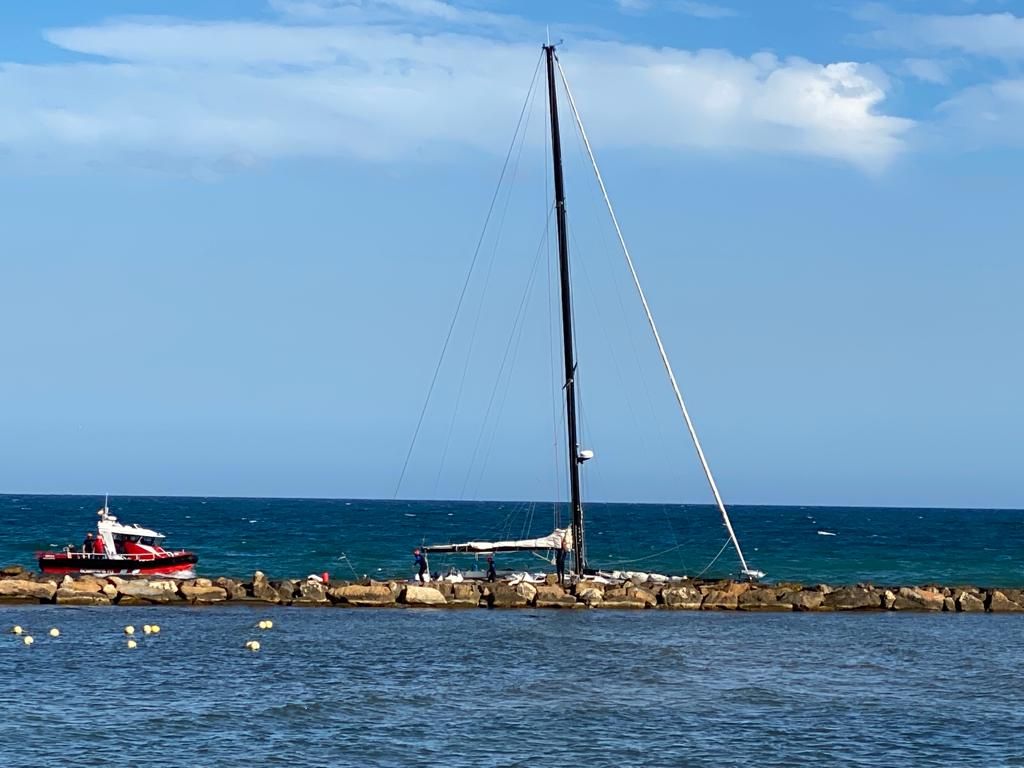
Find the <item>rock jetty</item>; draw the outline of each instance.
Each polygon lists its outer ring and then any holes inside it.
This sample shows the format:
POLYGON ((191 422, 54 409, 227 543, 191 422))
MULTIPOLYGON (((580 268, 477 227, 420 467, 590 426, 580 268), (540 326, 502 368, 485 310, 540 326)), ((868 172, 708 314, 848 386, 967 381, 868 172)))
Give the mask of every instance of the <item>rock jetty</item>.
POLYGON ((229 578, 178 580, 157 578, 38 575, 16 566, 0 569, 0 604, 51 604, 79 606, 261 604, 320 607, 499 608, 714 610, 771 612, 894 611, 967 612, 1024 612, 1024 589, 965 586, 881 586, 861 584, 851 586, 805 585, 795 583, 757 584, 727 580, 676 580, 657 582, 637 579, 611 584, 588 580, 562 588, 549 576, 548 583, 470 582, 452 583, 443 581, 422 585, 393 581, 270 580, 258 570, 249 581, 229 578))

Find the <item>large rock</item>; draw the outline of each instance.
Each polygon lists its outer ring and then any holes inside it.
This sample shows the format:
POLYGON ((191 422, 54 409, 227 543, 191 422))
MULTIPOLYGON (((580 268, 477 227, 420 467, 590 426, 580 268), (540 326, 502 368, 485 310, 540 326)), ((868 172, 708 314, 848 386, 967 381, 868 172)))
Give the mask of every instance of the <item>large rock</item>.
POLYGON ((531 583, 525 581, 515 585, 515 589, 521 596, 525 598, 528 604, 532 604, 537 594, 537 588, 531 583))
POLYGON ((701 607, 705 610, 710 610, 714 609, 723 610, 735 610, 738 606, 739 595, 729 591, 723 590, 708 590, 705 594, 701 607))
POLYGON ((61 588, 56 591, 55 599, 57 604, 64 605, 87 606, 110 605, 112 600, 101 592, 86 592, 61 588))
POLYGON ((323 605, 329 603, 327 592, 327 588, 322 582, 314 580, 306 580, 299 585, 299 595, 292 605, 309 606, 323 605))
POLYGON ((241 600, 245 599, 247 595, 244 584, 237 580, 224 577, 219 577, 213 581, 213 585, 219 587, 224 590, 229 600, 241 600))
POLYGON ((382 606, 396 604, 396 593, 386 585, 363 585, 353 584, 331 588, 328 592, 330 598, 336 602, 354 606, 382 606))
POLYGON ((883 606, 888 609, 895 610, 917 610, 942 611, 944 607, 945 596, 939 591, 934 589, 913 587, 901 587, 894 593, 890 590, 886 590, 883 594, 883 606))
POLYGON ((436 588, 412 585, 405 586, 399 597, 400 602, 412 606, 441 606, 446 604, 446 599, 436 588))
POLYGON ((577 601, 591 607, 603 601, 605 590, 605 585, 597 582, 589 581, 580 581, 575 586, 575 594, 577 601))
MULTIPOLYGON (((514 587, 503 583, 496 583, 488 586, 488 604, 495 608, 521 608, 529 605, 530 599, 526 596, 530 592, 526 590, 520 590, 521 584, 514 587)), ((531 585, 526 585, 532 587, 534 597, 537 591, 531 585)))
POLYGON ((561 587, 553 585, 538 586, 535 601, 536 608, 572 608, 577 605, 577 601, 575 597, 565 592, 561 587))
POLYGON ((167 580, 130 580, 120 579, 115 583, 119 596, 140 599, 152 603, 168 603, 179 602, 181 598, 177 591, 177 583, 167 580))
POLYGON ((739 596, 737 609, 748 611, 776 611, 783 612, 795 610, 791 602, 779 601, 779 591, 769 588, 757 587, 746 591, 739 596))
POLYGON ((643 602, 645 608, 653 608, 657 607, 658 601, 657 597, 655 593, 645 588, 637 586, 628 589, 628 595, 633 599, 643 602))
POLYGON ((1024 605, 1016 601, 1021 599, 1018 590, 992 590, 988 605, 988 610, 992 612, 1019 612, 1024 610, 1024 605))
POLYGON ((227 591, 223 588, 218 586, 214 586, 207 580, 206 586, 197 582, 201 581, 196 579, 196 583, 183 583, 180 587, 180 591, 183 596, 194 603, 203 604, 222 602, 228 599, 227 591))
POLYGON ((630 610, 643 609, 648 605, 645 601, 634 594, 631 590, 619 589, 613 590, 606 590, 602 599, 592 603, 592 607, 597 608, 630 610))
POLYGON ((57 590, 57 586, 51 582, 44 581, 38 582, 25 579, 0 579, 0 601, 11 602, 32 602, 42 600, 52 600, 57 590))
POLYGON ((823 604, 825 597, 825 593, 817 589, 800 589, 793 591, 784 591, 779 595, 778 600, 781 603, 786 603, 792 606, 793 610, 802 611, 818 610, 823 604))
POLYGON ((882 597, 873 589, 858 587, 843 587, 826 594, 822 605, 823 609, 840 611, 851 610, 863 610, 882 609, 882 597))
POLYGON ((478 607, 481 603, 481 594, 479 589, 475 584, 467 583, 459 583, 453 585, 452 596, 447 598, 450 605, 461 607, 478 607))
POLYGON ((29 576, 29 572, 22 566, 18 565, 11 565, 0 568, 0 578, 17 578, 21 579, 29 576))
POLYGON ((270 603, 279 603, 281 598, 277 588, 273 586, 262 571, 255 571, 253 576, 252 587, 252 597, 258 600, 270 603))
POLYGON ((954 598, 957 610, 963 612, 985 612, 985 594, 974 590, 960 590, 954 598))
POLYGON ((91 576, 82 576, 74 577, 66 574, 60 584, 61 589, 86 593, 101 593, 109 583, 105 580, 101 580, 91 576))
POLYGON ((293 580, 283 580, 274 584, 277 590, 279 602, 287 604, 292 601, 296 594, 298 583, 293 580))
POLYGON ((697 587, 686 585, 664 589, 661 594, 662 601, 666 608, 674 609, 695 610, 700 608, 704 599, 704 595, 697 587))

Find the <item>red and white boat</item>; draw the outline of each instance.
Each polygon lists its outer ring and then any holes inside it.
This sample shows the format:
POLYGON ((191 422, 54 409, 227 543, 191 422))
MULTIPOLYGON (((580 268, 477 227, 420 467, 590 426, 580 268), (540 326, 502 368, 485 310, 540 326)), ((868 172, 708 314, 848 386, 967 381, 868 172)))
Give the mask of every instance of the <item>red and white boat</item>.
POLYGON ((43 573, 83 573, 99 575, 163 575, 179 578, 191 578, 195 576, 195 565, 199 557, 190 551, 164 549, 159 543, 165 538, 163 534, 137 525, 120 523, 110 512, 106 501, 98 513, 97 531, 90 552, 85 544, 77 551, 71 545, 58 552, 37 552, 38 563, 43 573))

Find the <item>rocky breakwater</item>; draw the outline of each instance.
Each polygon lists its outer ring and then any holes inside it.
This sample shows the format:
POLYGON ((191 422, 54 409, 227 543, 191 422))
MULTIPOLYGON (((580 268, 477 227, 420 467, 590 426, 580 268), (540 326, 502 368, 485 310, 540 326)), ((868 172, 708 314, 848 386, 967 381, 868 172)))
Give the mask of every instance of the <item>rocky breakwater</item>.
POLYGON ((657 582, 636 578, 630 581, 612 583, 589 579, 563 589, 550 576, 547 583, 469 582, 418 585, 395 581, 270 580, 259 570, 248 580, 227 578, 179 580, 159 578, 38 575, 14 566, 0 569, 0 603, 68 605, 72 606, 266 604, 311 607, 495 608, 717 610, 757 612, 911 611, 934 612, 1024 612, 1024 590, 959 586, 878 586, 867 584, 839 587, 785 583, 767 585, 725 580, 674 580, 657 582))

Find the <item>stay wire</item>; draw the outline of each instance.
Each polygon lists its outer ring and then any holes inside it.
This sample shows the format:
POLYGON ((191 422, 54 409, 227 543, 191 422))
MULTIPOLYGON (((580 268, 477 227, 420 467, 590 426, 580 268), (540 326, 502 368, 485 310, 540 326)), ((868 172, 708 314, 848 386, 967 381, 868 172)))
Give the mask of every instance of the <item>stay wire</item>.
POLYGON ((538 58, 526 97, 495 188, 475 250, 460 293, 456 308, 443 343, 439 358, 434 370, 425 400, 422 408, 392 497, 397 498, 409 464, 433 392, 472 276, 503 181, 525 116, 535 87, 540 66, 543 56, 543 52, 538 58))

